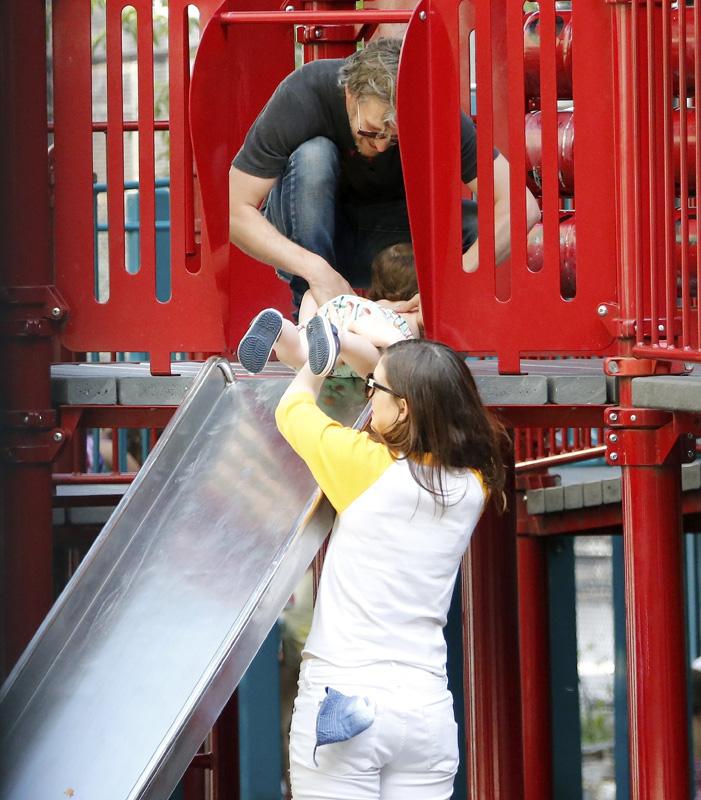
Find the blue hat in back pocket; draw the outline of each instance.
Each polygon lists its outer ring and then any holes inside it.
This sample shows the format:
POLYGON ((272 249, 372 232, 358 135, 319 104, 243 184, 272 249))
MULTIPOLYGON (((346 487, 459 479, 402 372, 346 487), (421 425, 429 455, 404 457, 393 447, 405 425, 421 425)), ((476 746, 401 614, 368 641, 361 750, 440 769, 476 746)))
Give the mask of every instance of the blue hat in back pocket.
POLYGON ((348 740, 362 732, 372 725, 375 718, 375 704, 366 697, 354 696, 348 696, 330 687, 326 687, 326 696, 320 705, 316 723, 316 745, 314 749, 314 763, 316 764, 316 750, 319 746, 348 740))

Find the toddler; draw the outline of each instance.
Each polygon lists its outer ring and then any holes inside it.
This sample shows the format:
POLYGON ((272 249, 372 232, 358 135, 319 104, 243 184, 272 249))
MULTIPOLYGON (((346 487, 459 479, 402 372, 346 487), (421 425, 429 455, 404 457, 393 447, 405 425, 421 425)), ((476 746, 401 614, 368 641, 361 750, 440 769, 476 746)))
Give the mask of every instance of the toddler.
POLYGON ((273 349, 279 360, 298 370, 308 359, 312 372, 318 375, 328 375, 340 362, 339 355, 342 348, 344 360, 358 375, 365 376, 373 370, 380 356, 380 350, 369 338, 385 347, 397 341, 421 337, 421 311, 399 313, 384 305, 382 301, 410 300, 418 291, 411 244, 396 244, 378 253, 372 264, 371 286, 367 298, 349 294, 339 295, 318 307, 310 291, 304 295, 300 307, 300 325, 296 326, 275 309, 265 309, 255 317, 238 347, 238 358, 243 367, 253 374, 263 370, 273 349))

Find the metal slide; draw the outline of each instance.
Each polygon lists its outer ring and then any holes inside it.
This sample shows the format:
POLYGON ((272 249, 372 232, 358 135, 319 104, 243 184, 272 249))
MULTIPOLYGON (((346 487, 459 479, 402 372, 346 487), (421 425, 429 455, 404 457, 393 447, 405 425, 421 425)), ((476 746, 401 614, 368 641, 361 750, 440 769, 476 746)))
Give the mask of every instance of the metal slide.
MULTIPOLYGON (((240 680, 333 523, 333 511, 302 462, 276 431, 273 412, 291 374, 236 379, 227 360, 210 359, 82 564, 50 612, 0 692, 0 798, 6 800, 125 800, 168 797, 240 680)), ((349 425, 362 415, 365 404, 355 380, 327 380, 319 403, 334 417, 349 425)))

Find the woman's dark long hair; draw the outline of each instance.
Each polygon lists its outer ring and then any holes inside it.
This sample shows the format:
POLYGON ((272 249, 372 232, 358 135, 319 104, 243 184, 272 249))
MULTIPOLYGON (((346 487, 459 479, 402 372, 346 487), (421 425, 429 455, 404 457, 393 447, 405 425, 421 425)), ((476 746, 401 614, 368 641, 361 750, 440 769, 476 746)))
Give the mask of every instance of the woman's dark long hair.
POLYGON ((407 401, 408 415, 382 434, 375 437, 407 458, 413 478, 432 494, 440 505, 447 506, 444 478, 445 470, 472 468, 479 472, 486 487, 503 508, 505 473, 502 457, 502 447, 507 437, 504 427, 482 404, 472 375, 464 360, 448 346, 428 340, 409 340, 396 343, 385 351, 383 363, 389 386, 407 401))

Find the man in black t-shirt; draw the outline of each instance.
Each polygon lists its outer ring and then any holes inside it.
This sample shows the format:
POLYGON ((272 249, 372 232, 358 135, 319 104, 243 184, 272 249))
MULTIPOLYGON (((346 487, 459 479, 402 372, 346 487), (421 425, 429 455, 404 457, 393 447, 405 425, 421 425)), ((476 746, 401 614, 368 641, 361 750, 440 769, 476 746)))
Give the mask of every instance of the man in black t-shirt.
MULTIPOLYGON (((253 257, 276 267, 280 276, 290 281, 296 307, 308 287, 319 304, 356 286, 368 286, 372 258, 386 246, 411 240, 395 118, 395 84, 402 40, 379 38, 345 60, 330 59, 311 62, 285 77, 250 129, 232 164, 229 183, 231 241, 253 257)), ((509 256, 509 163, 495 150, 494 175, 496 263, 509 256)), ((462 179, 474 193, 477 189, 476 138, 473 122, 463 113, 461 117, 461 139, 462 179)), ((473 271, 478 267, 476 203, 463 200, 463 270, 473 271)), ((528 227, 532 227, 540 213, 535 200, 527 189, 528 227)))

